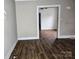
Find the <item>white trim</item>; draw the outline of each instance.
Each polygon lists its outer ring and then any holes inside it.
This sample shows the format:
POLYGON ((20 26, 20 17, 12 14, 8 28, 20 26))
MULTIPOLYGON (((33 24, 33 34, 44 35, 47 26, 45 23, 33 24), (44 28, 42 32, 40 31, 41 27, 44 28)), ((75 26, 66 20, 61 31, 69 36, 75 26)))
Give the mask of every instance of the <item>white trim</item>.
POLYGON ((49 7, 60 7, 60 5, 56 4, 58 5, 42 5, 36 7, 38 8, 49 7))
POLYGON ((58 29, 56 28, 45 28, 47 29, 43 28, 42 30, 49 30, 58 29))
POLYGON ((60 21, 61 16, 60 18, 61 8, 61 6, 59 4, 59 9, 58 20, 58 37, 60 37, 60 23, 61 19, 60 21))
POLYGON ((60 37, 60 12, 61 6, 59 5, 40 5, 42 6, 37 6, 37 35, 39 38, 39 18, 38 11, 39 13, 39 8, 48 7, 58 7, 59 9, 58 22, 58 37, 56 38, 60 37))
POLYGON ((74 40, 75 36, 76 35, 64 35, 57 38, 73 38, 74 40))
POLYGON ((18 37, 18 40, 34 40, 39 39, 39 37, 18 37))
POLYGON ((9 59, 12 52, 15 47, 17 42, 18 42, 18 40, 14 42, 16 43, 13 44, 13 46, 11 46, 11 48, 7 54, 7 57, 6 55, 4 59, 9 59))
POLYGON ((39 8, 37 6, 37 36, 39 39, 39 18, 38 11, 39 13, 39 8))

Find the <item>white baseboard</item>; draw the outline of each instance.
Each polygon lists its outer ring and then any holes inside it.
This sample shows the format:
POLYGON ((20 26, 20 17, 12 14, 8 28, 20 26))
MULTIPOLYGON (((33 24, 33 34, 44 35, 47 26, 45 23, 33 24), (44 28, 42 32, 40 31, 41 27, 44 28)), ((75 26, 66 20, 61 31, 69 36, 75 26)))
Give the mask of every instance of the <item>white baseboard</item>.
POLYGON ((64 35, 62 36, 57 37, 60 38, 70 38, 74 39, 75 37, 75 35, 64 35))
POLYGON ((18 37, 18 40, 34 40, 39 39, 39 37, 18 37))
POLYGON ((4 59, 9 59, 12 52, 15 47, 17 42, 19 41, 17 40, 13 45, 7 54, 7 57, 6 55, 4 59))

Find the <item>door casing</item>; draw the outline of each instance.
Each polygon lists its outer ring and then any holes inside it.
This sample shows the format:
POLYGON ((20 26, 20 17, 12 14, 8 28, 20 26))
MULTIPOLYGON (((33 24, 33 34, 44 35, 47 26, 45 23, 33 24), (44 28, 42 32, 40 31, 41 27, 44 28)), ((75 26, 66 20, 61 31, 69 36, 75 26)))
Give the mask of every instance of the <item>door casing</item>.
POLYGON ((58 25, 57 29, 58 27, 57 31, 58 29, 57 34, 57 38, 61 37, 60 36, 60 10, 61 8, 60 7, 62 6, 58 5, 40 5, 42 6, 37 6, 37 37, 40 38, 40 35, 39 30, 40 32, 39 27, 39 9, 42 8, 46 8, 44 7, 48 8, 52 7, 50 8, 57 7, 58 7, 58 25))

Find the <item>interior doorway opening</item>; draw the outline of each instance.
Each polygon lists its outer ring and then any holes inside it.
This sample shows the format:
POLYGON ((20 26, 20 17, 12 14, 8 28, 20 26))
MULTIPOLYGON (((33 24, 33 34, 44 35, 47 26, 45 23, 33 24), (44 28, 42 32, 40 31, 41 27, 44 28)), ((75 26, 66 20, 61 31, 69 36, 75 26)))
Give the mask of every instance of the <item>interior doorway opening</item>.
POLYGON ((59 6, 39 6, 38 11, 39 25, 39 36, 40 38, 49 39, 54 39, 58 38, 58 36, 59 32, 58 34, 59 26, 58 28, 59 22, 59 6))

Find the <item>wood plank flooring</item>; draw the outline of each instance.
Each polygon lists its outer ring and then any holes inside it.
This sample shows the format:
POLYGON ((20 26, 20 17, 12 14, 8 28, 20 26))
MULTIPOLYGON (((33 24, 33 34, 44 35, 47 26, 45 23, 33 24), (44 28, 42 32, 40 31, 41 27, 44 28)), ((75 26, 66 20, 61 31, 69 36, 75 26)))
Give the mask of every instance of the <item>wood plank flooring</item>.
POLYGON ((41 35, 40 33, 41 37, 42 37, 46 39, 56 39, 57 37, 57 30, 55 29, 48 30, 50 29, 46 30, 42 30, 40 31, 41 35))
POLYGON ((39 40, 30 40, 24 41, 26 40, 22 41, 18 41, 17 45, 16 46, 9 59, 75 59, 75 40, 69 39, 59 39, 53 40, 49 39, 51 40, 43 39, 43 38, 39 40))

